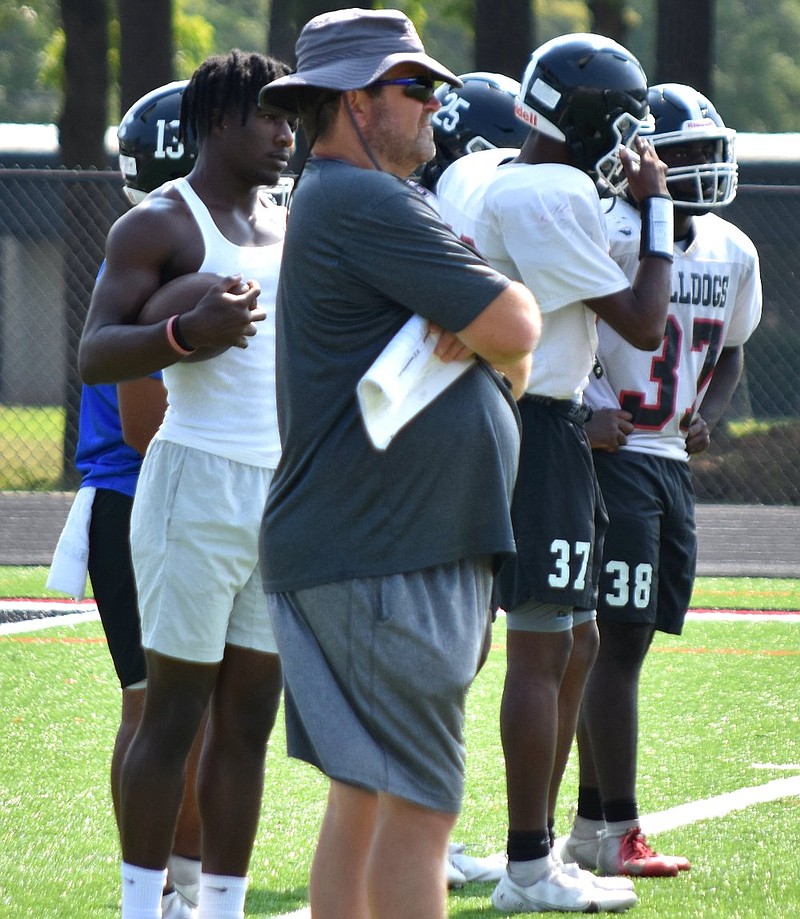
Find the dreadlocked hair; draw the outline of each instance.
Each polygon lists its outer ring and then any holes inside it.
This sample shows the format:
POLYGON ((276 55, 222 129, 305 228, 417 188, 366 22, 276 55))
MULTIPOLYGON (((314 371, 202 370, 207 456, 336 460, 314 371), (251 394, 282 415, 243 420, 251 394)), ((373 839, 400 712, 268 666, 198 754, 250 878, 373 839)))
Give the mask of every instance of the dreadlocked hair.
POLYGON ((259 91, 266 84, 291 72, 291 68, 283 62, 256 52, 245 52, 233 48, 227 55, 215 55, 208 58, 197 68, 182 95, 180 116, 179 139, 185 142, 192 134, 200 139, 206 137, 213 128, 221 125, 225 116, 232 110, 240 109, 242 126, 246 123, 248 116, 257 105, 259 91))

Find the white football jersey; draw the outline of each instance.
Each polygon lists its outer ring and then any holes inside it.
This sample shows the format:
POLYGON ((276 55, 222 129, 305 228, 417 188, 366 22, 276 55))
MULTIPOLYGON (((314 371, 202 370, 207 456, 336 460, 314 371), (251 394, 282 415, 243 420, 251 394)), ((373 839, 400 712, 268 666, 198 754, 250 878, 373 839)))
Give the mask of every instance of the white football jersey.
POLYGON ((603 208, 592 180, 578 169, 560 164, 527 164, 508 162, 519 154, 516 149, 493 149, 463 156, 446 169, 437 187, 441 217, 460 236, 474 246, 492 266, 514 280, 523 282, 534 294, 542 314, 542 333, 535 354, 527 392, 562 399, 580 400, 594 362, 597 344, 596 317, 582 301, 616 293, 630 286, 625 272, 610 258, 603 208))
MULTIPOLYGON (((675 245, 672 273, 672 293, 663 345, 654 351, 638 351, 603 321, 598 322, 599 340, 598 365, 585 395, 592 408, 620 407, 632 413, 635 430, 628 438, 627 449, 686 460, 685 441, 688 423, 700 407, 722 348, 743 345, 757 326, 763 305, 758 256, 752 241, 734 225, 711 213, 694 218, 695 237, 685 251, 675 245)), ((632 281, 639 266, 640 217, 636 208, 618 200, 606 216, 612 255, 632 281)))

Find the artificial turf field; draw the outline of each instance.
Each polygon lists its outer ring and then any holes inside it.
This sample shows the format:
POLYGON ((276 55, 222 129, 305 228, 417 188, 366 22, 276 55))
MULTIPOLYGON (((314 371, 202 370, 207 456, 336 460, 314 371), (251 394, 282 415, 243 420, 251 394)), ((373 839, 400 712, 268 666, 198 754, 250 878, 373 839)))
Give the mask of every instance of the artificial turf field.
MULTIPOLYGON (((676 879, 637 879, 639 903, 631 915, 672 919, 696 917, 798 917, 800 903, 800 616, 789 614, 717 617, 707 612, 690 617, 682 637, 658 636, 648 659, 642 681, 639 802, 656 849, 688 855, 694 868, 676 879)), ((107 782, 109 757, 118 719, 119 692, 98 621, 71 624, 58 623, 48 628, 0 633, 0 918, 112 919, 119 915, 118 850, 107 782)), ((306 905, 308 869, 324 803, 325 782, 313 769, 287 759, 280 716, 268 757, 264 807, 250 874, 247 916, 276 916, 306 905)), ((504 666, 505 629, 502 617, 498 620, 490 658, 471 690, 467 714, 467 788, 463 812, 453 836, 477 855, 503 850, 506 826, 502 755, 497 725, 504 666)), ((694 606, 798 610, 798 582, 766 581, 733 594, 727 580, 701 579, 694 606)), ((465 919, 496 915, 489 902, 491 885, 472 884, 449 895, 450 916, 465 919)), ((567 833, 577 782, 574 756, 562 787, 556 832, 567 833)))

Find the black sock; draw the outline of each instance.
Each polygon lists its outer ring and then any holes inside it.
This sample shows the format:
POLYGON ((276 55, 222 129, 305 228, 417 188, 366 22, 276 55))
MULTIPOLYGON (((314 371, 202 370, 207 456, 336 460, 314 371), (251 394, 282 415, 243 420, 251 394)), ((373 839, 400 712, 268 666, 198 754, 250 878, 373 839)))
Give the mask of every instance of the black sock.
POLYGON ((637 820, 639 815, 637 799, 617 799, 619 800, 608 801, 603 803, 603 812, 606 822, 613 823, 627 822, 637 820))
POLYGON ((550 838, 547 828, 534 831, 508 831, 507 850, 509 861, 530 861, 548 856, 550 852, 550 838))

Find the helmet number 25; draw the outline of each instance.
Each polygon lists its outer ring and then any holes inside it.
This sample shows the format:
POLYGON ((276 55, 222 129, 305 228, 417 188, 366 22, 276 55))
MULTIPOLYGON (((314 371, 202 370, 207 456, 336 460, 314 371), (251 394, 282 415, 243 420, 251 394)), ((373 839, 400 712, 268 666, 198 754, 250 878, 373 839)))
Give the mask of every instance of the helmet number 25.
POLYGON ((450 92, 446 96, 442 107, 433 114, 432 119, 442 131, 449 133, 456 131, 458 127, 461 116, 461 111, 467 111, 470 107, 470 101, 461 97, 456 92, 450 92))

